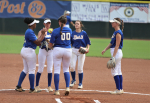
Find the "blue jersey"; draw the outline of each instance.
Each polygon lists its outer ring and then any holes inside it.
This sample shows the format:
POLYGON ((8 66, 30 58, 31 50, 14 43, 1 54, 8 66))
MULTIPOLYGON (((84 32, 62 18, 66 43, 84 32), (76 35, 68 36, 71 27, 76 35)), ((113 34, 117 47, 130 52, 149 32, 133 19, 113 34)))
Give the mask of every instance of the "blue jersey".
POLYGON ((87 46, 87 44, 91 45, 89 38, 87 34, 83 29, 80 33, 79 33, 75 31, 72 32, 72 36, 71 40, 72 46, 76 48, 85 47, 87 46))
POLYGON ((65 24, 70 25, 68 24, 72 21, 71 20, 70 16, 66 16, 67 18, 67 23, 65 24))
MULTIPOLYGON (((51 35, 53 35, 47 31, 47 34, 42 41, 43 42, 48 39, 51 39, 51 35)), ((44 46, 40 49, 46 48, 46 46, 44 46)), ((40 45, 40 47, 41 47, 41 46, 40 45)))
POLYGON ((54 47, 60 47, 67 48, 71 48, 71 40, 72 30, 71 29, 67 27, 63 27, 62 32, 62 34, 60 34, 61 27, 57 28, 53 30, 50 42, 51 43, 55 44, 54 45, 54 47))
POLYGON ((115 48, 116 44, 116 35, 118 32, 121 36, 121 39, 119 47, 119 49, 122 49, 123 45, 123 37, 124 39, 122 31, 120 30, 116 31, 115 31, 112 36, 110 44, 111 43, 112 44, 110 48, 115 48))
POLYGON ((28 28, 25 33, 25 38, 23 46, 25 47, 29 47, 35 49, 36 49, 37 45, 33 42, 36 40, 37 40, 37 38, 33 30, 28 28))

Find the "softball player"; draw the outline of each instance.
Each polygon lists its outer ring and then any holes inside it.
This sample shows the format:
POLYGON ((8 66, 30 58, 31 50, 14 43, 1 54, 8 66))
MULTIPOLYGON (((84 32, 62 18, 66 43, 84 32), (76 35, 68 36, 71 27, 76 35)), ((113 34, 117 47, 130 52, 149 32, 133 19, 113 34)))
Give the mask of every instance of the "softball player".
POLYGON ((76 82, 75 76, 76 74, 75 70, 77 59, 78 61, 78 65, 77 70, 78 68, 79 82, 78 89, 84 88, 83 87, 82 83, 83 77, 83 69, 85 58, 85 54, 81 54, 79 51, 79 48, 82 47, 86 47, 88 52, 91 44, 89 38, 87 34, 84 30, 82 30, 83 25, 81 21, 77 20, 75 23, 75 29, 77 30, 73 31, 72 35, 72 39, 71 40, 73 48, 72 49, 72 56, 70 66, 70 68, 72 79, 70 86, 71 87, 73 87, 76 82))
POLYGON ((41 30, 41 36, 37 39, 35 34, 33 30, 34 29, 36 28, 36 23, 39 23, 39 21, 32 18, 25 18, 24 21, 28 26, 29 27, 26 31, 25 34, 25 38, 22 50, 21 51, 21 55, 23 60, 24 68, 20 75, 18 83, 15 90, 21 92, 23 92, 24 91, 21 86, 21 85, 23 81, 26 76, 27 73, 29 73, 30 89, 29 93, 35 93, 40 91, 35 90, 34 85, 35 70, 36 68, 36 55, 35 50, 38 44, 39 46, 41 42, 44 39, 46 30, 45 28, 41 30))
POLYGON ((74 27, 74 24, 71 20, 70 16, 69 16, 71 12, 70 11, 66 11, 65 9, 64 13, 64 17, 65 15, 67 19, 67 22, 65 26, 65 27, 69 27, 70 28, 69 24, 71 23, 74 27))
MULTIPOLYGON (((48 50, 46 50, 46 46, 45 45, 41 47, 40 45, 40 47, 38 57, 38 61, 39 65, 37 74, 36 75, 36 85, 35 89, 41 91, 40 87, 39 86, 39 82, 41 74, 43 71, 46 59, 47 59, 47 65, 48 79, 48 86, 47 90, 52 92, 53 90, 51 87, 52 74, 53 62, 53 51, 48 48, 48 50)), ((43 23, 47 31, 47 33, 45 37, 42 41, 43 42, 47 41, 48 40, 49 42, 52 34, 48 32, 49 27, 50 29, 51 24, 51 20, 47 18, 45 20, 44 18, 44 23, 43 23)), ((38 34, 38 37, 42 36, 41 35, 41 29, 38 34)))
POLYGON ((70 28, 66 27, 65 28, 66 21, 67 23, 67 18, 65 16, 61 16, 58 20, 59 24, 60 27, 53 30, 49 46, 50 46, 50 48, 54 47, 53 51, 54 68, 54 77, 55 91, 54 95, 60 95, 59 90, 59 78, 61 67, 61 63, 62 61, 64 76, 66 83, 66 88, 65 95, 68 95, 70 91, 69 86, 70 81, 69 66, 71 58, 72 51, 71 46, 71 38, 72 30, 70 28), (54 43, 54 46, 53 45, 54 43))
POLYGON ((115 19, 111 20, 110 21, 112 25, 112 26, 115 30, 111 38, 111 41, 107 47, 102 51, 102 56, 110 47, 111 56, 115 58, 116 63, 116 67, 111 69, 111 72, 114 77, 115 82, 116 86, 117 89, 115 91, 109 92, 112 94, 122 94, 124 92, 122 86, 123 79, 121 69, 121 60, 123 56, 122 50, 123 46, 123 31, 124 25, 123 20, 122 20, 119 18, 113 18, 115 19), (122 23, 122 31, 120 30, 120 26, 122 23))

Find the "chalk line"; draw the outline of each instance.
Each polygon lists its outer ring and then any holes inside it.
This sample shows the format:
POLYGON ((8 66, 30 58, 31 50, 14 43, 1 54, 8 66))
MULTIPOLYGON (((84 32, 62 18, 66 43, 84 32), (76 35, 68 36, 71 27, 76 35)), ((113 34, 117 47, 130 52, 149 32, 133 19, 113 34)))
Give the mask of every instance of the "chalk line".
MULTIPOLYGON (((90 92, 97 92, 108 93, 112 91, 108 91, 94 90, 86 90, 74 89, 70 89, 70 91, 77 91, 90 92)), ((145 95, 150 96, 150 94, 139 93, 129 92, 124 92, 124 94, 128 94, 141 95, 145 95)), ((16 89, 14 89, 0 89, 0 91, 12 91, 16 89)), ((67 90, 65 89, 58 89, 61 90, 67 90)), ((42 89, 40 90, 45 90, 46 92, 46 89, 42 89)), ((28 89, 23 89, 26 90, 30 90, 28 89)))

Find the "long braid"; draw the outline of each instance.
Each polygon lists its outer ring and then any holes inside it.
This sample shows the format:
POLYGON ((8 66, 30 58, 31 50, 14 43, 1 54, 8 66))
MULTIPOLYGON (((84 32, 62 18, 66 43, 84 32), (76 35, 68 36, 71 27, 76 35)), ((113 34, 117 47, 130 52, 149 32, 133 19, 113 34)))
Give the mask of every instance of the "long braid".
POLYGON ((58 21, 61 22, 60 28, 61 26, 60 34, 61 36, 62 32, 62 30, 65 23, 66 25, 67 19, 64 15, 63 15, 59 17, 58 21))
POLYGON ((61 23, 61 26, 60 35, 62 35, 63 23, 61 23))

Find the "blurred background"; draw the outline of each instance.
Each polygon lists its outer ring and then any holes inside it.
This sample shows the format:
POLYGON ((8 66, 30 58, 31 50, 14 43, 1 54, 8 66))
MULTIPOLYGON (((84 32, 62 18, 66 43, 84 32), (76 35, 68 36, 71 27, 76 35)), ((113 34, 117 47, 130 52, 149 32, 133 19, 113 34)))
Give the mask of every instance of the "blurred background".
MULTIPOLYGON (((114 30, 109 22, 109 20, 114 18, 117 17, 121 18, 124 22, 124 37, 128 39, 150 39, 150 1, 148 0, 143 1, 137 0, 83 0, 71 0, 73 1, 66 0, 60 1, 62 0, 37 0, 39 1, 33 0, 1 0, 0 3, 0 34, 2 34, 23 35, 26 30, 28 27, 23 21, 25 17, 31 17, 40 20, 40 24, 37 24, 37 28, 33 31, 35 31, 36 35, 40 29, 43 28, 43 22, 44 18, 50 18, 51 20, 51 27, 56 29, 59 25, 57 20, 62 14, 63 16, 64 11, 67 10, 71 12, 70 16, 74 24, 76 20, 81 20, 85 27, 86 28, 83 28, 87 33, 89 37, 104 38, 109 38, 113 35, 114 30)), ((70 27, 72 30, 76 30, 74 28, 70 23, 70 27)))

